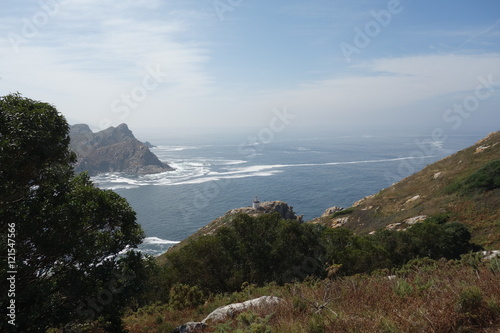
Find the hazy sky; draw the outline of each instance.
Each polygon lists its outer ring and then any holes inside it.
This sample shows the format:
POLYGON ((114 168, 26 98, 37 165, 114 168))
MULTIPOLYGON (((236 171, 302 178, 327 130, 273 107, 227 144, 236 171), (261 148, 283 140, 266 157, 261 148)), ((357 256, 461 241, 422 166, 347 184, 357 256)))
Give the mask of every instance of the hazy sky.
POLYGON ((18 91, 27 97, 52 103, 66 116, 70 123, 85 122, 97 129, 126 122, 131 128, 194 127, 225 127, 248 126, 279 129, 284 125, 294 128, 310 126, 335 129, 364 128, 442 128, 449 132, 471 130, 498 131, 500 119, 500 1, 496 0, 264 0, 3 0, 0 15, 0 95, 18 91))

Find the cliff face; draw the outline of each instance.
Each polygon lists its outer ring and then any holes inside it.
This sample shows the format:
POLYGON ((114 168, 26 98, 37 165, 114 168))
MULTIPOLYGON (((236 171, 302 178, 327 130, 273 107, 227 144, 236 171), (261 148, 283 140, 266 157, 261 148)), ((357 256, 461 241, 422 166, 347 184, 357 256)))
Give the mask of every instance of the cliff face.
POLYGON ((145 174, 157 173, 175 170, 168 165, 160 161, 149 149, 145 144, 136 139, 126 124, 122 124, 117 127, 111 127, 105 130, 95 133, 94 134, 86 124, 79 124, 71 126, 70 131, 70 136, 71 140, 70 147, 77 155, 77 163, 75 167, 76 172, 84 171, 88 171, 90 175, 109 172, 121 172, 145 174))

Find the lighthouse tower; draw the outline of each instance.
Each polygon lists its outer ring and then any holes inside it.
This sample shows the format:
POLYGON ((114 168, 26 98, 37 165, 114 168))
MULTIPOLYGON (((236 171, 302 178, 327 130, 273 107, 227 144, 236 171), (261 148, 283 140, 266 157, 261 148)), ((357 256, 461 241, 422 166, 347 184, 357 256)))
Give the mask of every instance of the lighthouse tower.
POLYGON ((255 210, 258 210, 260 207, 260 202, 257 197, 256 195, 253 200, 252 208, 255 210))

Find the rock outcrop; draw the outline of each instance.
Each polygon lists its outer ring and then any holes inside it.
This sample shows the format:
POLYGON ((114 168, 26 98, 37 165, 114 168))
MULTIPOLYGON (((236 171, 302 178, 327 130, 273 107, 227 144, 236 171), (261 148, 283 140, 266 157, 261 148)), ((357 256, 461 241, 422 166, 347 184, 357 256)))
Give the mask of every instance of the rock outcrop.
POLYGON ((249 207, 244 207, 230 210, 224 215, 216 219, 200 229, 195 235, 200 234, 211 234, 221 227, 231 222, 233 218, 239 214, 247 214, 254 217, 267 214, 278 213, 283 219, 290 220, 297 220, 301 222, 303 217, 302 215, 297 216, 294 211, 293 207, 282 201, 269 201, 260 203, 260 207, 256 209, 249 207))
POLYGON ((234 215, 242 213, 244 214, 248 214, 252 216, 256 216, 265 214, 278 213, 283 219, 290 220, 295 220, 302 221, 303 216, 301 215, 297 216, 293 210, 293 207, 282 201, 268 201, 260 203, 259 208, 255 209, 252 207, 246 207, 234 209, 225 214, 228 215, 234 215))
POLYGON ((428 215, 421 215, 410 218, 403 220, 405 221, 390 224, 385 227, 386 230, 395 230, 400 231, 405 230, 417 223, 419 223, 423 222, 427 219, 428 215))
POLYGON ((208 326, 208 324, 222 322, 234 317, 237 314, 250 309, 261 308, 265 306, 274 306, 280 303, 283 300, 274 296, 264 296, 250 300, 240 303, 236 303, 220 307, 209 314, 205 319, 200 322, 189 322, 178 327, 172 332, 177 333, 195 332, 208 326))
POLYGON ((233 209, 227 212, 222 216, 217 218, 199 229, 193 234, 179 243, 169 248, 168 251, 174 251, 179 249, 192 240, 202 236, 214 234, 219 228, 230 225, 237 216, 241 214, 246 214, 253 217, 256 217, 267 214, 278 213, 283 219, 292 220, 296 220, 302 223, 303 215, 297 216, 293 209, 293 207, 282 201, 268 201, 260 203, 260 208, 254 209, 252 206, 233 209))
POLYGON ((149 149, 145 144, 136 139, 126 124, 122 124, 117 127, 111 127, 105 130, 99 132, 93 133, 87 125, 83 124, 78 124, 70 127, 70 136, 71 140, 70 147, 77 155, 77 162, 75 166, 75 172, 86 171, 91 175, 109 172, 121 172, 143 174, 150 174, 175 170, 168 165, 160 161, 149 149))
POLYGON ((334 206, 325 210, 321 217, 327 217, 336 213, 340 211, 345 210, 343 209, 345 208, 334 206))

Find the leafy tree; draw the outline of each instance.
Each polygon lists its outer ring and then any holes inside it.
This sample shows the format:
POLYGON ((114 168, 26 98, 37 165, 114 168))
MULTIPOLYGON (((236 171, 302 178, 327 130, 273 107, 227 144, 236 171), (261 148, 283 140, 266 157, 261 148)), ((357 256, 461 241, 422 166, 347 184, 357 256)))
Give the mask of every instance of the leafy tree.
POLYGON ((360 236, 354 235, 352 231, 344 228, 337 228, 335 229, 327 229, 323 234, 323 241, 326 251, 326 258, 328 265, 334 264, 341 265, 341 269, 339 270, 339 274, 349 275, 368 272, 380 268, 384 268, 390 265, 387 251, 384 247, 382 242, 378 241, 375 237, 369 236, 360 236))
POLYGON ((179 283, 192 286, 198 286, 206 291, 216 292, 223 292, 227 290, 231 284, 231 276, 234 265, 224 248, 219 239, 212 235, 207 235, 193 241, 177 251, 168 253, 167 271, 170 284, 179 283))
MULTIPOLYGON (((69 128, 63 116, 52 105, 22 97, 19 93, 0 97, 0 209, 2 253, 7 253, 7 232, 15 244, 9 247, 16 250, 11 258, 2 257, 2 267, 8 267, 8 259, 12 260, 15 253, 15 266, 10 267, 10 271, 15 271, 15 297, 8 297, 5 284, 7 273, 3 268, 0 277, 2 281, 1 306, 4 310, 11 299, 15 299, 17 331, 30 332, 40 332, 52 327, 62 327, 99 318, 108 325, 110 330, 121 331, 120 315, 130 290, 137 287, 139 282, 131 272, 132 263, 141 266, 136 254, 130 253, 122 259, 116 255, 128 246, 134 247, 140 243, 144 234, 136 222, 135 213, 125 200, 112 191, 101 190, 95 187, 86 174, 74 175, 72 164, 76 158, 69 148, 69 128)), ((15 328, 2 320, 2 332, 15 328)))
POLYGON ((235 217, 230 226, 222 227, 213 235, 204 236, 193 240, 177 251, 168 254, 168 262, 167 267, 172 284, 180 283, 192 286, 200 286, 204 291, 219 292, 239 290, 243 283, 247 282, 261 285, 273 281, 281 283, 304 278, 308 275, 320 275, 323 269, 320 259, 322 255, 323 248, 319 242, 320 230, 314 225, 284 220, 277 214, 270 214, 257 217, 242 215, 235 217))

